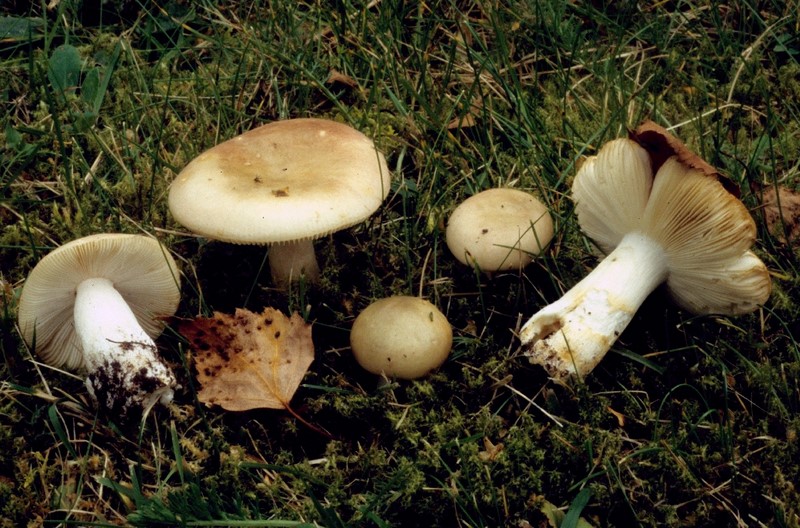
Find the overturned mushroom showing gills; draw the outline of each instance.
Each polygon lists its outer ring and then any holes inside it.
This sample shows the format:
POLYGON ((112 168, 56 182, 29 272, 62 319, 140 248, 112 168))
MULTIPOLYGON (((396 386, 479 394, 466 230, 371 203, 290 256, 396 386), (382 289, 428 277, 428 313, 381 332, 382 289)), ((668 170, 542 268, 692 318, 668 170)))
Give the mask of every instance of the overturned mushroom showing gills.
POLYGON ((309 281, 316 281, 320 273, 311 240, 362 222, 375 212, 389 192, 390 174, 383 155, 368 137, 347 125, 323 119, 304 118, 278 121, 256 128, 207 150, 192 161, 178 175, 170 188, 169 207, 176 220, 196 233, 211 239, 240 244, 270 244, 269 257, 273 281, 283 287, 304 275, 309 281))
POLYGON ((28 276, 21 293, 18 320, 23 337, 45 363, 85 373, 88 391, 105 411, 123 419, 143 413, 159 400, 165 404, 172 400, 176 379, 168 366, 160 359, 153 339, 161 333, 164 325, 158 318, 173 315, 179 303, 179 276, 174 260, 157 240, 141 235, 117 234, 99 234, 78 239, 61 246, 44 257, 28 276))
POLYGON ((546 206, 532 195, 521 190, 508 188, 497 188, 483 191, 464 200, 453 212, 448 221, 446 232, 446 242, 453 255, 461 262, 485 272, 509 270, 518 270, 527 265, 547 246, 553 235, 553 222, 546 206))
POLYGON ((565 383, 576 377, 582 379, 596 366, 626 327, 647 296, 663 282, 678 305, 693 313, 736 315, 753 311, 769 297, 771 286, 767 269, 757 256, 749 250, 756 237, 755 225, 744 205, 724 188, 717 178, 683 164, 674 155, 662 163, 654 177, 648 152, 631 139, 618 139, 605 144, 597 155, 586 160, 576 175, 572 189, 579 224, 586 235, 607 255, 594 270, 557 301, 543 308, 526 322, 519 334, 523 347, 532 362, 542 365, 554 380, 565 383))

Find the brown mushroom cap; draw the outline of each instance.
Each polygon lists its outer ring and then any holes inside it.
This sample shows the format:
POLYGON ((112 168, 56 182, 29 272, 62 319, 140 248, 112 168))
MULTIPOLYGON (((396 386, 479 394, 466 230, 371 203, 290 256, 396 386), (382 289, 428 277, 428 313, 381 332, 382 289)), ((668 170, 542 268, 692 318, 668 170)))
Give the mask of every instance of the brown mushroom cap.
POLYGON ((361 222, 373 214, 387 195, 390 187, 390 173, 383 156, 368 137, 347 125, 323 119, 305 118, 273 122, 249 131, 209 149, 190 162, 178 175, 170 188, 169 207, 176 220, 196 233, 209 238, 235 243, 268 244, 316 238, 361 222))
POLYGON ((141 327, 154 339, 162 332, 164 324, 158 317, 174 314, 180 300, 179 275, 173 258, 157 240, 142 235, 124 234, 97 234, 72 241, 59 247, 43 257, 29 275, 23 287, 19 304, 18 321, 23 338, 29 346, 35 346, 36 353, 48 364, 73 370, 83 369, 84 365, 81 341, 75 331, 73 320, 73 309, 78 285, 90 278, 104 278, 110 280, 129 306, 141 327))
POLYGON ((483 191, 468 198, 455 209, 449 219, 446 231, 446 242, 453 255, 461 262, 487 272, 522 268, 531 262, 534 256, 539 254, 553 237, 553 223, 546 206, 529 193, 517 189, 497 188, 483 191))
POLYGON ((710 176, 719 177, 720 175, 717 169, 690 150, 681 140, 673 135, 665 128, 650 120, 645 120, 633 131, 629 132, 629 137, 641 145, 649 154, 654 174, 670 157, 675 156, 684 165, 710 176))
POLYGON ((373 373, 404 379, 414 379, 424 376, 441 365, 449 355, 452 345, 452 329, 446 318, 432 303, 420 298, 408 296, 393 296, 376 301, 361 312, 354 322, 350 334, 351 347, 356 360, 366 370, 373 373))

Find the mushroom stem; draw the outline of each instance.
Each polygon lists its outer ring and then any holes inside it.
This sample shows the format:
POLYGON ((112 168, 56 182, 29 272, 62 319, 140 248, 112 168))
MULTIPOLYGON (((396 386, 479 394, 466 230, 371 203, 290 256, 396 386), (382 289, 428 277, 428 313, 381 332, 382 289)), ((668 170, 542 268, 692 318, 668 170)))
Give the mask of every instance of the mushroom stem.
POLYGON ((313 241, 308 239, 298 241, 275 244, 270 247, 268 255, 273 281, 277 287, 286 288, 293 281, 298 281, 302 275, 310 282, 315 282, 319 280, 320 272, 313 246, 313 241))
POLYGON ((88 374, 86 384, 89 392, 103 408, 117 416, 125 417, 130 410, 147 411, 159 400, 166 405, 172 400, 176 379, 167 365, 158 357, 156 346, 152 338, 143 330, 129 306, 110 280, 103 278, 86 279, 78 285, 74 307, 75 330, 82 344, 88 374))
POLYGON ((581 379, 596 366, 629 323, 640 306, 651 292, 668 277, 668 264, 666 254, 659 244, 643 233, 636 231, 625 235, 617 247, 588 275, 557 301, 543 308, 529 319, 521 329, 520 338, 524 350, 531 362, 543 366, 555 381, 566 384, 574 375, 581 379))

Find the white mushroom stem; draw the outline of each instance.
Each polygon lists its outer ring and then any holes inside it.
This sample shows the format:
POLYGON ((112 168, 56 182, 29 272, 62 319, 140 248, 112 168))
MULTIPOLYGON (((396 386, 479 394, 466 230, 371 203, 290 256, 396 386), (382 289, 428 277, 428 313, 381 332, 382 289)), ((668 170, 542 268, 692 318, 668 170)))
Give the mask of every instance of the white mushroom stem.
POLYGON ((273 281, 278 287, 286 288, 292 281, 298 281, 302 275, 310 282, 315 282, 319 280, 320 272, 313 246, 313 242, 310 238, 298 241, 275 244, 270 247, 268 255, 273 281))
POLYGON ((520 338, 524 350, 531 362, 542 365, 557 382, 566 383, 573 377, 583 378, 596 366, 629 323, 638 309, 650 293, 668 277, 668 258, 661 246, 650 237, 638 231, 625 235, 617 247, 588 275, 557 301, 545 307, 531 317, 521 329, 520 338))
POLYGON ((91 395, 108 411, 123 416, 131 409, 149 410, 158 400, 167 405, 172 399, 176 380, 169 367, 159 359, 154 341, 141 327, 129 306, 110 280, 102 278, 86 279, 78 285, 74 308, 75 330, 81 341, 88 375, 86 385, 91 395))

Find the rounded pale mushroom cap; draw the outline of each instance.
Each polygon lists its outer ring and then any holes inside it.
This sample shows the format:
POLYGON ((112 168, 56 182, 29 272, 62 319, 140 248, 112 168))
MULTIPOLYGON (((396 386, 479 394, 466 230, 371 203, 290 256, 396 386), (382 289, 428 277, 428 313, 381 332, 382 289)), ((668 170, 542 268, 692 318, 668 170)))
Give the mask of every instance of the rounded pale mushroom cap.
POLYGON ((190 162, 178 175, 170 188, 169 207, 176 220, 194 232, 209 238, 233 243, 268 244, 316 238, 356 224, 366 219, 381 205, 390 188, 390 173, 383 156, 367 136, 347 125, 323 119, 305 118, 273 122, 249 131, 209 149, 190 162))
POLYGON ((22 336, 44 362, 53 366, 76 370, 82 369, 84 365, 81 342, 75 331, 73 320, 73 310, 77 286, 86 279, 103 278, 110 280, 129 306, 143 329, 154 339, 162 332, 164 324, 157 318, 174 314, 180 299, 179 276, 174 259, 157 240, 142 235, 124 234, 98 234, 74 240, 56 249, 42 258, 29 275, 23 287, 19 304, 18 321, 22 336))
POLYGON ((516 269, 520 269, 530 263, 547 245, 553 237, 553 222, 546 206, 529 193, 520 190, 505 188, 498 188, 483 191, 468 198, 455 209, 449 219, 446 231, 446 242, 453 255, 462 263, 486 272, 516 269))
POLYGON ((450 352, 452 345, 452 329, 446 318, 432 303, 420 298, 408 296, 393 296, 376 301, 361 312, 354 322, 350 336, 351 347, 356 360, 366 370, 373 373, 404 379, 414 379, 424 376, 444 363, 450 352))

